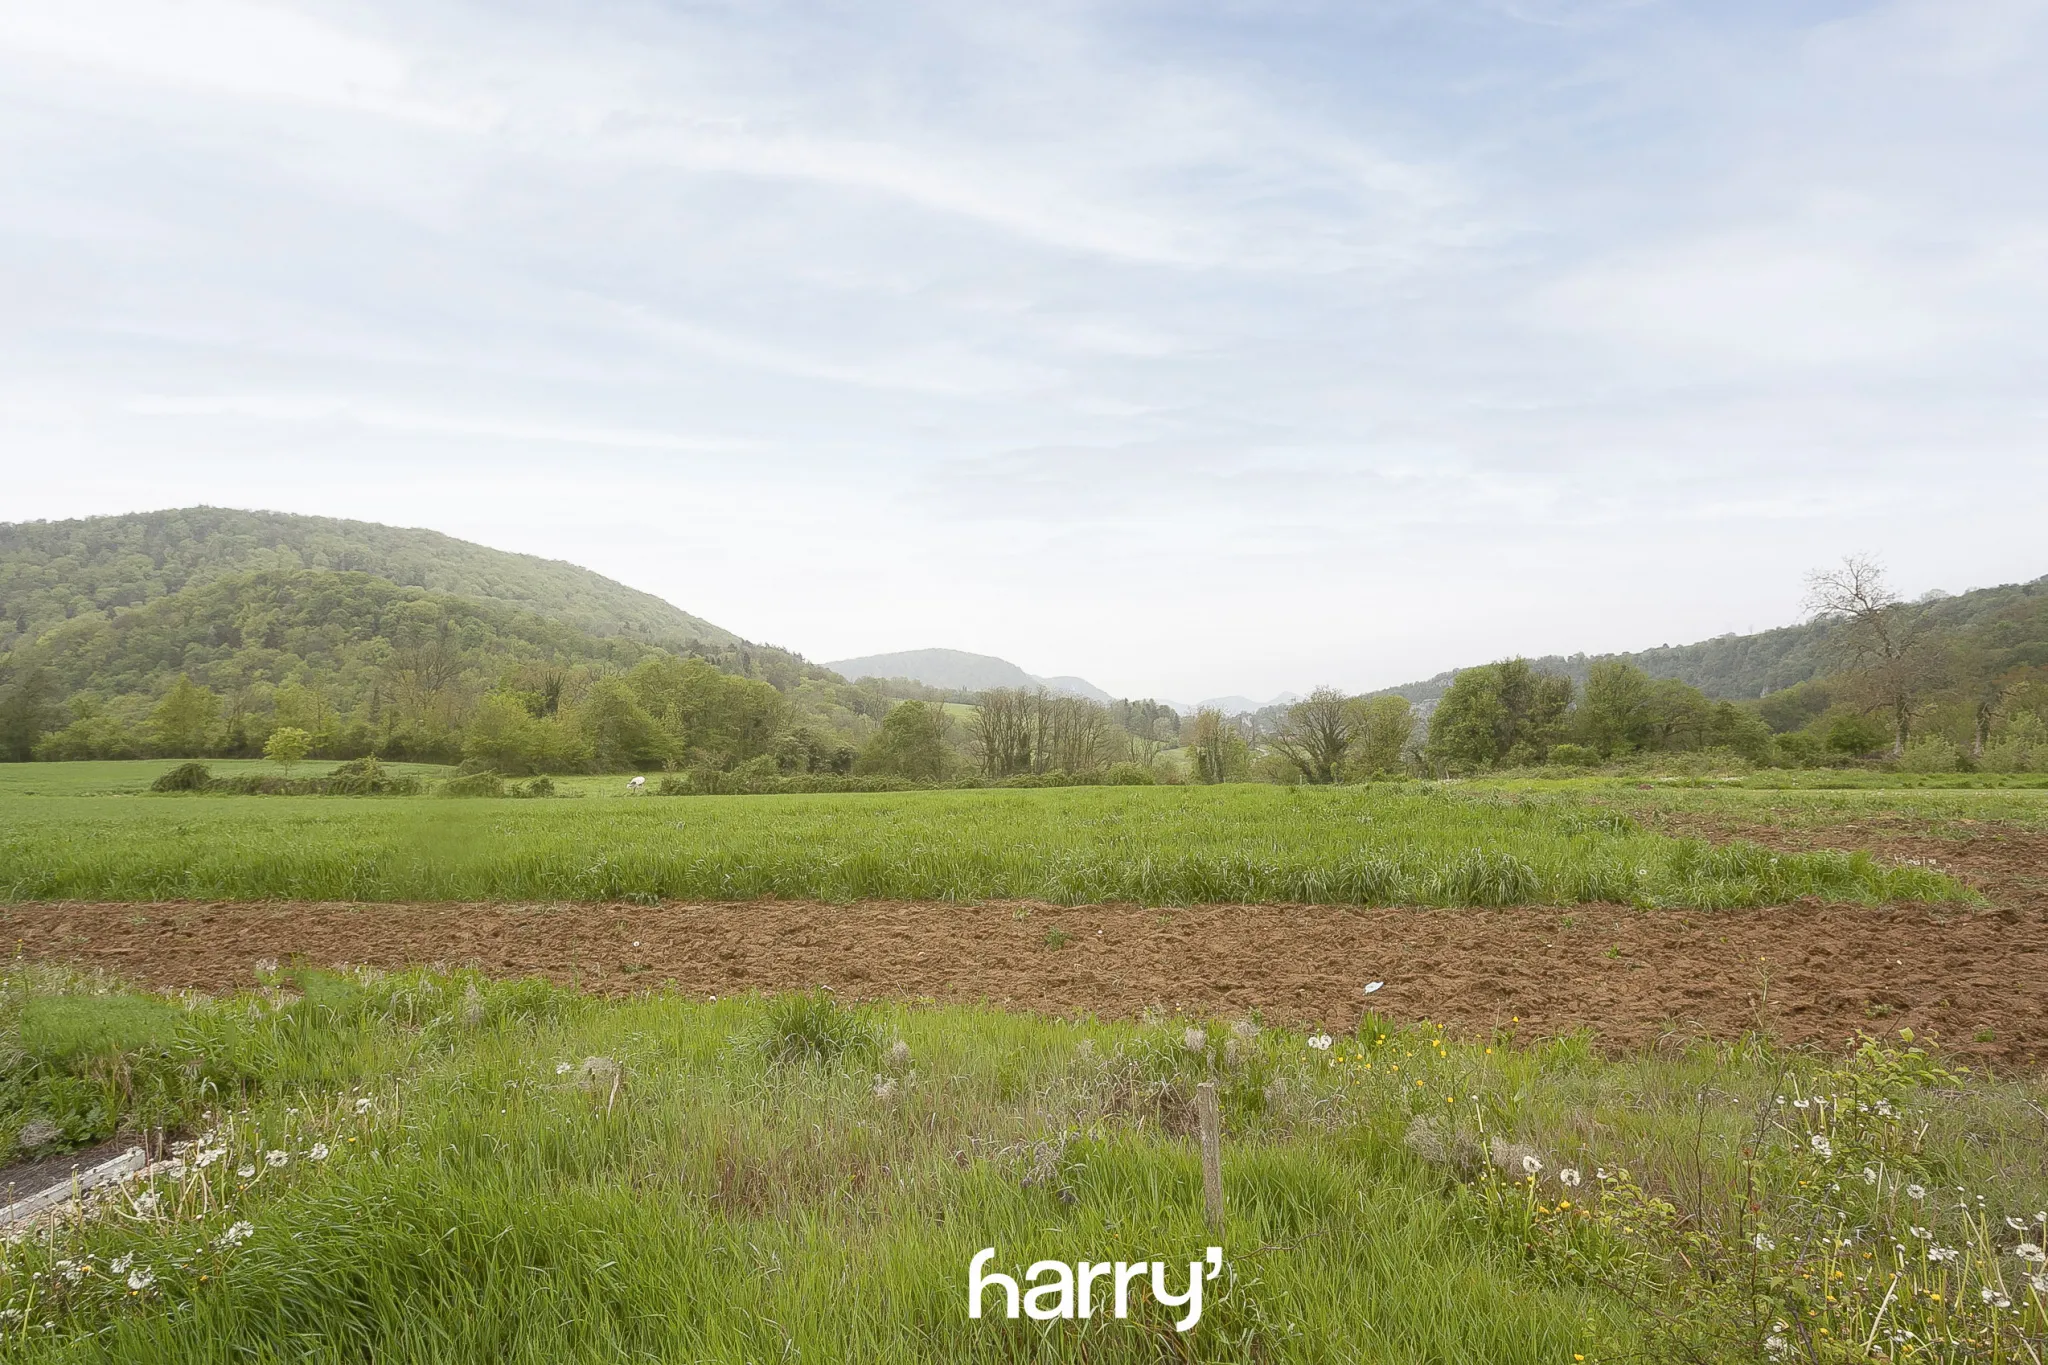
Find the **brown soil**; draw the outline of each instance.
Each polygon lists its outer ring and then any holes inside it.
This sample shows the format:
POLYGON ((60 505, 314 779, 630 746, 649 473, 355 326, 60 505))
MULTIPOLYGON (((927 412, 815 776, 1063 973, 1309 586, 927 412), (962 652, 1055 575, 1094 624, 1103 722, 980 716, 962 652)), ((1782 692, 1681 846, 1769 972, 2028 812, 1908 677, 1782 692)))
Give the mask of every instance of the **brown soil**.
MULTIPOLYGON (((2040 901, 2020 892, 1985 909, 1798 904, 1750 911, 1648 912, 1613 906, 1447 910, 1269 906, 1141 907, 876 902, 846 905, 776 902, 688 905, 20 904, 0 907, 0 923, 28 956, 98 966, 150 987, 219 990, 248 986, 259 958, 331 965, 472 964, 496 975, 535 974, 613 994, 671 984, 693 996, 826 985, 848 996, 977 1001, 1054 1013, 1133 1016, 1150 1009, 1233 1015, 1257 1009, 1274 1024, 1350 1028, 1368 1002, 1360 987, 1384 979, 1370 1006, 1395 1019, 1432 1019, 1469 1034, 1508 1028, 1527 1038, 1590 1028, 1605 1047, 1620 1049, 1739 1034, 1760 1022, 1785 1041, 1839 1047, 1855 1033, 1911 1027, 1952 1050, 2009 1068, 2048 1065, 2048 944, 2040 901)), ((2027 859, 1984 862, 1984 877, 2019 876, 2048 842, 2034 834, 2027 859)))

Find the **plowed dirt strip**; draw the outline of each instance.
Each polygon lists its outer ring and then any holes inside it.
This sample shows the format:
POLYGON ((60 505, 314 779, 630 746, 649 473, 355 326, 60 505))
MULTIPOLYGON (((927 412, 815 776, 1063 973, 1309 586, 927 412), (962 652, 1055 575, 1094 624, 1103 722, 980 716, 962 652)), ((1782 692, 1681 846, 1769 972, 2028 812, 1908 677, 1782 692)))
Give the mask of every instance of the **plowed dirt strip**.
POLYGON ((258 959, 397 967, 418 964, 473 965, 495 975, 535 974, 615 994, 672 984, 695 995, 827 985, 848 996, 972 1001, 1060 1014, 1137 1015, 1151 1008, 1230 1016, 1258 1009, 1273 1024, 1351 1028, 1366 1005, 1365 981, 1387 982, 1369 1003, 1392 1018, 1436 1020, 1466 1033, 1511 1027, 1526 1038, 1590 1027, 1605 1047, 1623 1050, 1691 1036, 1734 1037, 1760 1020, 1785 1041, 1839 1046, 1857 1030, 1918 1029, 1952 1050, 2011 1067, 2048 1065, 2048 939, 2036 914, 1797 904, 1751 911, 1669 912, 1602 906, 1457 910, 1231 906, 1178 909, 1004 904, 762 902, 695 905, 16 904, 0 906, 0 925, 28 957, 98 966, 150 987, 225 990, 250 985, 258 959))

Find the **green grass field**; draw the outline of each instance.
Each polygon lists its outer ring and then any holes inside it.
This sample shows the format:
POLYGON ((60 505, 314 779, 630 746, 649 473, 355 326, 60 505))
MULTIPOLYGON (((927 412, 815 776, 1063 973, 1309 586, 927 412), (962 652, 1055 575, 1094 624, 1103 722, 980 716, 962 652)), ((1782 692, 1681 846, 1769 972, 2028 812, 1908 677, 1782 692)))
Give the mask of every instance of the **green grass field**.
POLYGON ((597 1002, 538 984, 446 976, 294 973, 237 1000, 163 1000, 20 965, 0 979, 12 1056, 0 1084, 0 1137, 35 1115, 78 1139, 161 1122, 197 1134, 188 1169, 123 1194, 92 1220, 9 1246, 0 1262, 0 1338, 9 1359, 160 1361, 1272 1361, 1501 1362, 1769 1359, 1768 1337, 1817 1343, 1816 1360, 1873 1358, 1831 1346, 1902 1330, 1969 1350, 1879 1350, 1882 1359, 2028 1361, 2048 1321, 2015 1246, 2048 1194, 2038 1083, 1986 1083, 1944 1073, 1897 1041, 1843 1064, 1775 1053, 1764 1039, 1652 1059, 1600 1060, 1582 1040, 1463 1042, 1373 1019, 1326 1049, 1246 1021, 1060 1022, 981 1010, 843 1009, 819 998, 597 1002), (965 1312, 966 1265, 983 1246, 1014 1276, 1035 1260, 1195 1260, 1214 1241, 1229 1263, 1186 1336, 1144 1296, 1128 1321, 972 1321, 965 1312), (1217 1081, 1225 1115, 1226 1228, 1204 1229, 1188 1107, 1201 1079, 1217 1081))
MULTIPOLYGON (((1888 866, 1857 852, 1778 853, 1751 844, 1717 844, 1650 833, 1606 798, 1630 802, 1643 794, 1609 787, 1548 792, 1459 784, 1395 784, 1350 788, 1154 787, 542 801, 98 794, 146 788, 154 765, 23 765, 0 791, 0 897, 16 900, 218 898, 393 900, 1038 899, 1056 902, 1217 903, 1244 902, 1465 905, 1602 901, 1709 908, 1779 903, 1807 895, 1858 901, 1969 899, 1959 885, 1925 868, 1888 866)), ((2034 800, 2033 793, 1940 793, 1939 800, 2034 800)), ((1732 800, 1722 793, 1684 791, 1679 799, 1732 800)), ((1770 800, 1817 800, 1824 794, 1770 794, 1770 800)))

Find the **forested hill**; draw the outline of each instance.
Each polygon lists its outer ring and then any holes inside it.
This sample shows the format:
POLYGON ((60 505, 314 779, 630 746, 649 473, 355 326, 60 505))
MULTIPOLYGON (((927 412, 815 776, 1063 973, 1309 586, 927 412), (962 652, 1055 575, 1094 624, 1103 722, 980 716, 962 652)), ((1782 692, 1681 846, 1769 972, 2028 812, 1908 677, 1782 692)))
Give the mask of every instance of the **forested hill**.
MULTIPOLYGON (((1823 647, 1829 627, 1817 621, 1743 635, 1730 634, 1697 643, 1606 655, 1552 655, 1529 660, 1538 671, 1567 675, 1583 685, 1592 663, 1617 659, 1635 665, 1653 678, 1681 680, 1716 700, 1749 700, 1822 677, 1834 666, 1823 647)), ((1947 633, 1998 640, 1997 648, 2020 651, 2014 662, 2039 664, 2048 661, 2048 576, 2025 583, 1986 588, 1914 603, 1910 609, 1929 625, 1947 633)), ((1384 690, 1371 695, 1398 695, 1421 704, 1439 699, 1459 670, 1451 670, 1429 679, 1384 690)))
POLYGON ((739 646, 740 637, 669 603, 569 563, 492 549, 433 531, 287 513, 198 507, 75 520, 0 524, 0 654, 38 637, 66 620, 144 604, 220 578, 258 571, 308 569, 364 573, 396 584, 534 613, 596 636, 624 636, 667 645, 739 646))

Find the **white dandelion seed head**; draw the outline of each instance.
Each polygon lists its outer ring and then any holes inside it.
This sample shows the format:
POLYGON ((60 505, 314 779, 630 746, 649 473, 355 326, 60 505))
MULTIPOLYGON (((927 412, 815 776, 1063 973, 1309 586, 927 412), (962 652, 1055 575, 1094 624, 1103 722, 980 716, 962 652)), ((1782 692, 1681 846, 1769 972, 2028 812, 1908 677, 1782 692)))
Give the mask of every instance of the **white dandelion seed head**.
POLYGON ((1562 1168, 1558 1174, 1558 1179, 1565 1187, 1576 1188, 1581 1184, 1582 1177, 1578 1170, 1571 1168, 1562 1168))
POLYGON ((218 1147, 208 1147, 200 1150, 195 1157, 195 1164, 202 1169, 208 1167, 223 1158, 226 1154, 225 1149, 218 1147))
POLYGON ((1182 1044, 1185 1050, 1192 1053, 1199 1053, 1206 1050, 1207 1042, 1207 1036, 1204 1030, 1198 1027, 1187 1027, 1182 1036, 1182 1044))
POLYGON ((1943 1247, 1936 1245, 1930 1245, 1927 1254, 1928 1262, 1939 1263, 1951 1262, 1957 1259, 1960 1253, 1957 1249, 1943 1247))
POLYGON ((554 1069, 556 1075, 562 1075, 566 1074, 573 1069, 571 1063, 567 1061, 562 1061, 557 1063, 554 1069))
POLYGON ((354 1106, 355 1113, 359 1115, 367 1113, 374 1105, 374 1100, 368 1096, 357 1099, 354 1106))
POLYGON ((1817 1133, 1810 1136, 1810 1147, 1815 1154, 1822 1157, 1832 1157, 1832 1147, 1829 1138, 1824 1134, 1817 1133))
POLYGON ((879 1077, 873 1088, 873 1094, 876 1099, 886 1100, 891 1098, 897 1093, 897 1083, 894 1077, 879 1077))
POLYGON ((1543 1164, 1539 1158, 1532 1154, 1525 1154, 1520 1161, 1525 1173, 1531 1176, 1539 1174, 1543 1168, 1543 1164))
POLYGON ((154 1284, 156 1278, 154 1272, 146 1266, 137 1268, 128 1275, 126 1282, 129 1289, 138 1292, 146 1290, 154 1284))
POLYGON ((1311 1048, 1317 1050, 1328 1050, 1331 1046, 1333 1041, 1330 1035, 1325 1032, 1309 1036, 1307 1042, 1311 1048))
POLYGON ((273 1149, 266 1152, 264 1158, 265 1162, 269 1167, 276 1168, 285 1166, 289 1160, 289 1155, 285 1150, 273 1149))
POLYGON ((1876 1184, 1879 1178, 1877 1170, 1873 1167, 1866 1166, 1863 1171, 1863 1177, 1868 1184, 1876 1184))
POLYGON ((237 1176, 245 1179, 254 1177, 257 1171, 255 1163, 244 1163, 237 1167, 237 1176))
POLYGON ((1931 1234, 1926 1228, 1915 1225, 1909 1227, 1909 1235, 1923 1240, 1931 1238, 1931 1234))
POLYGON ((330 1153, 327 1144, 317 1141, 307 1153, 308 1158, 315 1161, 321 1161, 327 1158, 330 1153))
POLYGON ((138 1213, 146 1214, 155 1211, 160 1198, 154 1190, 145 1190, 138 1194, 133 1201, 133 1206, 138 1213))
POLYGON ((1800 1098, 1793 1101, 1793 1105, 1796 1109, 1805 1110, 1809 1108, 1811 1102, 1805 1098, 1800 1098))
POLYGON ((251 1222, 245 1220, 234 1223, 216 1239, 215 1245, 224 1249, 233 1249, 249 1238, 255 1230, 251 1222))
POLYGON ((2020 1243, 2013 1248, 2012 1254, 2023 1261, 2037 1265, 2048 1264, 2048 1253, 2039 1245, 2031 1243, 2020 1243))
POLYGON ((126 1272, 132 1264, 134 1258, 133 1253, 125 1253, 109 1263, 109 1268, 111 1272, 118 1275, 126 1272))
POLYGON ((1918 1184, 1909 1184, 1904 1188, 1907 1195, 1916 1201, 1924 1199, 1926 1195, 1926 1191, 1924 1187, 1918 1184))
POLYGON ((1756 1249, 1761 1252, 1768 1252, 1774 1249, 1776 1244, 1773 1239, 1764 1232, 1760 1231, 1753 1235, 1752 1242, 1756 1249))
POLYGON ((2028 1276, 2028 1281, 2030 1285, 2037 1293, 2048 1294, 2048 1273, 2033 1273, 2028 1276))

